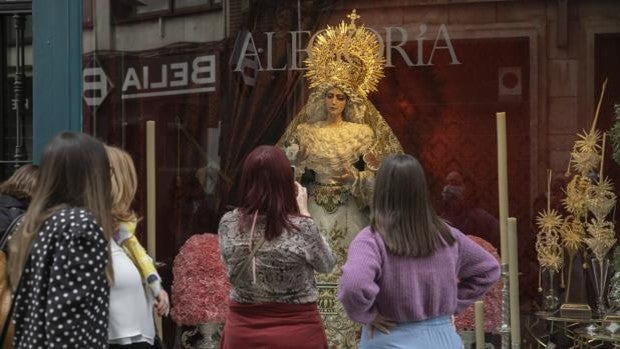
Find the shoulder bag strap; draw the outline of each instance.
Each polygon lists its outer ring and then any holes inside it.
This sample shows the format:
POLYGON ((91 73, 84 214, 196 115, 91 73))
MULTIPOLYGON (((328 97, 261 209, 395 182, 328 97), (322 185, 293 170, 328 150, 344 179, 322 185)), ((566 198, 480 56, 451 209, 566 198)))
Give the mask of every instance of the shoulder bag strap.
POLYGON ((239 272, 232 281, 233 285, 237 283, 241 276, 245 274, 250 265, 252 265, 253 277, 253 282, 254 284, 256 279, 255 274, 255 255, 258 250, 265 242, 264 235, 252 249, 253 235, 257 218, 258 210, 254 215, 252 224, 250 232, 249 244, 251 251, 247 258, 244 261, 239 272))
POLYGON ((24 215, 23 212, 13 219, 5 231, 5 232, 0 242, 0 250, 4 250, 6 246, 8 239, 8 238, 13 232, 17 225, 21 220, 24 215))

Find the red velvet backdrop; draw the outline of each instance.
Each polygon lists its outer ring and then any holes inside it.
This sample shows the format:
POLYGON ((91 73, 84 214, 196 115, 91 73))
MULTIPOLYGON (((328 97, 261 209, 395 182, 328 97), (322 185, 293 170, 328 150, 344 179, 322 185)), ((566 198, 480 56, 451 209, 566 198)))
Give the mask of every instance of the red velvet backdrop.
MULTIPOLYGON (((437 209, 440 210, 441 192, 446 176, 450 171, 457 170, 464 175, 468 202, 498 217, 497 153, 495 112, 502 111, 507 113, 509 196, 509 215, 518 218, 519 245, 521 270, 526 274, 522 281, 521 288, 528 297, 535 297, 537 268, 527 261, 535 260, 534 233, 530 228, 530 141, 529 42, 527 38, 504 38, 496 39, 452 40, 455 52, 461 64, 452 65, 448 50, 437 50, 433 59, 433 65, 408 67, 400 57, 394 61, 395 67, 384 70, 386 75, 371 98, 391 126, 402 144, 405 151, 419 158, 425 168, 437 209), (502 67, 516 67, 522 73, 503 83, 520 83, 522 94, 507 96, 500 92, 499 72, 502 67)), ((415 41, 403 46, 410 57, 416 57, 417 48, 415 41)), ((432 50, 432 42, 424 46, 427 56, 432 50)))

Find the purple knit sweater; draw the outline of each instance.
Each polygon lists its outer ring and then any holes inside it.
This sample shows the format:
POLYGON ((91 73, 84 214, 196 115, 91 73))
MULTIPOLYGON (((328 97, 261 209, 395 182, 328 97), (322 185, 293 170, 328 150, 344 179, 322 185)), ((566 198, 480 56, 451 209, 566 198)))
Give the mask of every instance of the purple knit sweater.
POLYGON ((377 312, 389 319, 399 322, 417 321, 459 313, 481 296, 500 278, 500 266, 495 258, 455 228, 450 229, 456 241, 453 245, 440 248, 428 257, 407 257, 395 255, 387 251, 381 236, 372 232, 368 226, 362 230, 351 243, 341 279, 338 297, 350 318, 358 323, 367 324, 373 320, 377 312))

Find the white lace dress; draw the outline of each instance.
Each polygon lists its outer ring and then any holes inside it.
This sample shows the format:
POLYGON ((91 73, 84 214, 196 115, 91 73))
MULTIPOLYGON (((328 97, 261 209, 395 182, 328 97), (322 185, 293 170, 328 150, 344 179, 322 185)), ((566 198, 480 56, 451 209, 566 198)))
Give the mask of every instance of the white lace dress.
POLYGON ((309 188, 309 210, 322 235, 326 237, 336 257, 336 266, 331 274, 316 274, 319 296, 319 308, 324 320, 330 348, 358 348, 360 327, 348 319, 341 305, 336 299, 338 281, 341 275, 341 269, 345 261, 349 244, 357 233, 369 223, 368 204, 372 197, 372 190, 375 173, 366 167, 360 171, 354 166, 369 149, 374 142, 374 131, 367 125, 343 121, 335 125, 329 125, 324 122, 318 122, 310 124, 301 124, 296 128, 294 137, 302 155, 293 161, 296 166, 296 176, 300 177, 305 170, 315 171, 314 183, 309 188), (344 182, 339 178, 347 172, 353 173, 355 179, 344 182))

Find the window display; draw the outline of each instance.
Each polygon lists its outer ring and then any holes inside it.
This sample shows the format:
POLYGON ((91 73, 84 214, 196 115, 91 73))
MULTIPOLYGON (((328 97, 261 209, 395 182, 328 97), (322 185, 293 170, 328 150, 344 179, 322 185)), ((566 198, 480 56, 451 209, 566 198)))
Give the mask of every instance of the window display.
MULTIPOLYGON (((216 232, 220 217, 235 205, 241 165, 248 154, 259 145, 277 145, 285 150, 295 169, 296 178, 309 187, 311 213, 341 260, 345 259, 348 242, 367 222, 374 171, 387 154, 402 152, 419 158, 425 170, 436 213, 452 225, 500 250, 496 112, 506 112, 509 216, 517 218, 519 284, 522 313, 532 315, 543 306, 544 293, 538 293, 539 267, 536 251, 538 212, 546 207, 564 208, 565 188, 570 181, 564 175, 577 134, 590 127, 603 80, 608 79, 608 90, 602 101, 598 127, 603 133, 613 125, 612 105, 619 102, 620 75, 615 67, 620 45, 619 4, 597 1, 523 3, 516 1, 357 1, 307 0, 293 1, 233 0, 97 1, 84 0, 83 57, 83 130, 132 154, 141 183, 146 183, 146 121, 155 121, 157 260, 167 265, 160 270, 166 288, 172 283, 171 264, 183 244, 193 235, 216 232), (358 51, 334 39, 342 20, 365 30, 376 43, 358 51), (338 127, 328 128, 329 118, 322 118, 324 109, 336 116, 338 127), (329 63, 338 55, 347 63, 345 68, 329 63), (547 169, 553 170, 552 190, 547 190, 547 169), (322 46, 326 55, 313 51, 322 46)), ((596 307, 596 297, 587 280, 570 288, 570 293, 596 307)), ((338 276, 317 280, 328 308, 334 305, 326 294, 335 292, 338 276)), ((603 170, 613 183, 620 182, 620 171, 611 158, 609 142, 603 170)), ((146 215, 146 187, 139 185, 134 208, 141 218, 146 215)), ((588 256, 563 265, 579 271, 570 283, 590 277, 583 264, 588 256)), ((145 223, 139 223, 135 235, 145 244, 145 223)), ((552 298, 564 302, 565 290, 557 289, 552 298)), ((165 319, 166 338, 173 334, 173 323, 165 319)), ((553 282, 559 284, 561 268, 554 273, 553 282)), ((347 334, 341 343, 356 343, 347 334)), ((550 278, 543 277, 543 289, 550 278)))

